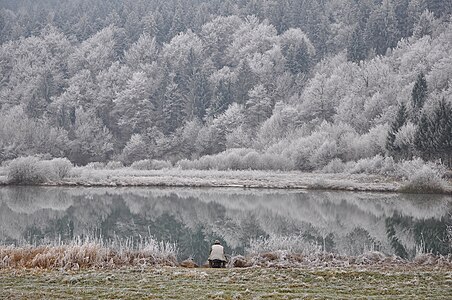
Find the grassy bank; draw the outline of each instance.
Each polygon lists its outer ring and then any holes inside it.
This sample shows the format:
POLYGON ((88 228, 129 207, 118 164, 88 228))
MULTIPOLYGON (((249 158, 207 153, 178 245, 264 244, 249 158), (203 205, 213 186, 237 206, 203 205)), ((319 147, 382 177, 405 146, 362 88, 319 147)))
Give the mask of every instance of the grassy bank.
POLYGON ((173 166, 168 162, 143 161, 147 164, 134 164, 125 167, 121 162, 97 163, 91 163, 82 167, 74 167, 70 161, 64 158, 45 159, 29 156, 4 162, 0 168, 0 185, 27 185, 102 186, 155 186, 178 187, 223 187, 319 189, 389 192, 421 193, 452 194, 452 183, 444 166, 435 164, 417 159, 395 163, 391 158, 378 157, 347 164, 348 168, 329 168, 313 172, 249 169, 203 168, 196 166, 188 169, 181 166, 173 166))
MULTIPOLYGON (((360 174, 332 173, 328 174, 316 173, 263 171, 244 170, 238 171, 196 170, 167 169, 159 170, 137 170, 129 168, 115 169, 92 169, 81 167, 75 167, 66 178, 39 183, 38 185, 57 186, 152 186, 179 187, 233 187, 256 188, 297 189, 319 189, 386 192, 399 192, 404 185, 405 181, 395 177, 378 175, 360 174)), ((4 168, 0 173, 0 185, 10 185, 4 168)), ((441 193, 452 194, 452 184, 449 182, 441 193)))
POLYGON ((301 299, 340 299, 361 298, 384 299, 449 299, 452 292, 452 271, 425 268, 411 269, 277 269, 256 268, 236 269, 200 269, 159 268, 153 269, 87 270, 72 272, 33 270, 0 270, 0 299, 66 299, 70 298, 93 299, 301 299))

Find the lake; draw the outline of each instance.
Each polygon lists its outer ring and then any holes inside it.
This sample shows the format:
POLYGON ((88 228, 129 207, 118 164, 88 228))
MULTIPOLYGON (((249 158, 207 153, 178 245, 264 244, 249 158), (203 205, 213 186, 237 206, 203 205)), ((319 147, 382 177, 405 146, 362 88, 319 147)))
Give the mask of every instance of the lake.
POLYGON ((198 262, 206 261, 212 242, 216 239, 221 240, 228 254, 243 254, 265 244, 269 240, 293 245, 299 247, 348 255, 357 255, 370 250, 380 251, 388 255, 396 254, 407 259, 413 258, 417 251, 424 251, 442 255, 451 253, 451 244, 447 226, 452 226, 452 197, 441 195, 418 195, 328 191, 273 190, 206 188, 151 188, 19 187, 1 187, 0 192, 0 243, 8 245, 39 244, 58 241, 69 241, 79 236, 90 236, 106 240, 119 239, 137 241, 142 237, 152 236, 156 239, 176 243, 179 249, 178 259, 194 258, 198 262))

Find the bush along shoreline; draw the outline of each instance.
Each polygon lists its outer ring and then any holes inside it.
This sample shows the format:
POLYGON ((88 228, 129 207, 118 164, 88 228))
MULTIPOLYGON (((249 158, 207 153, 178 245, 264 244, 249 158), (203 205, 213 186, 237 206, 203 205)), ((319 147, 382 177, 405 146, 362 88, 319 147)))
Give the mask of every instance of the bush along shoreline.
POLYGON ((27 156, 4 162, 0 170, 0 185, 33 185, 56 186, 154 186, 177 187, 235 187, 258 188, 299 189, 319 189, 386 192, 452 194, 452 183, 444 166, 424 161, 418 158, 408 161, 395 162, 391 159, 380 156, 348 163, 336 162, 334 166, 307 173, 291 170, 259 170, 235 168, 228 169, 213 165, 193 165, 190 169, 179 164, 173 165, 168 161, 148 160, 134 162, 129 166, 125 166, 120 162, 112 161, 106 164, 97 161, 81 167, 74 166, 67 158, 46 159, 34 156, 27 156), (341 165, 339 173, 337 166, 341 165))

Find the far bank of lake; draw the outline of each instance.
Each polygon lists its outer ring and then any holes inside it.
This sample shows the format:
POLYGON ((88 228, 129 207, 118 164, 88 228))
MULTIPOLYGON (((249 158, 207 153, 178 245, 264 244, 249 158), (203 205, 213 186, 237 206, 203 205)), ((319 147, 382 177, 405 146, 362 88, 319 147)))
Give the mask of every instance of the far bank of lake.
MULTIPOLYGON (((121 187, 129 186, 168 187, 226 187, 288 189, 361 191, 388 192, 401 192, 424 193, 420 191, 402 190, 408 181, 390 176, 362 174, 334 173, 324 174, 326 173, 284 172, 245 170, 237 171, 197 170, 168 169, 158 170, 137 170, 129 168, 115 169, 93 169, 82 167, 74 167, 69 176, 60 180, 44 182, 38 185, 50 186, 121 187)), ((6 170, 0 168, 0 185, 9 185, 6 174, 6 170)), ((438 193, 452 195, 452 182, 448 180, 443 190, 438 193)))

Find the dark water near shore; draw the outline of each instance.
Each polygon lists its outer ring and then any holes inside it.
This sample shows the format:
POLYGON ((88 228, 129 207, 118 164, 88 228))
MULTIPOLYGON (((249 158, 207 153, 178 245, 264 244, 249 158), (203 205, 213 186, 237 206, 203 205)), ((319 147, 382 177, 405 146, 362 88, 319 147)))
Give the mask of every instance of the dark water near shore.
POLYGON ((277 237, 293 238, 298 246, 349 255, 357 255, 369 250, 377 250, 389 255, 395 254, 410 259, 420 250, 444 255, 452 252, 448 226, 452 225, 452 197, 437 195, 409 195, 347 192, 223 189, 177 188, 72 188, 50 187, 2 187, 0 191, 0 244, 39 244, 59 240, 68 241, 78 236, 95 236, 106 240, 117 239, 137 240, 141 237, 152 236, 156 239, 178 243, 180 260, 190 256, 200 263, 206 259, 212 241, 220 238, 229 254, 241 254, 250 249, 250 239, 277 237))

